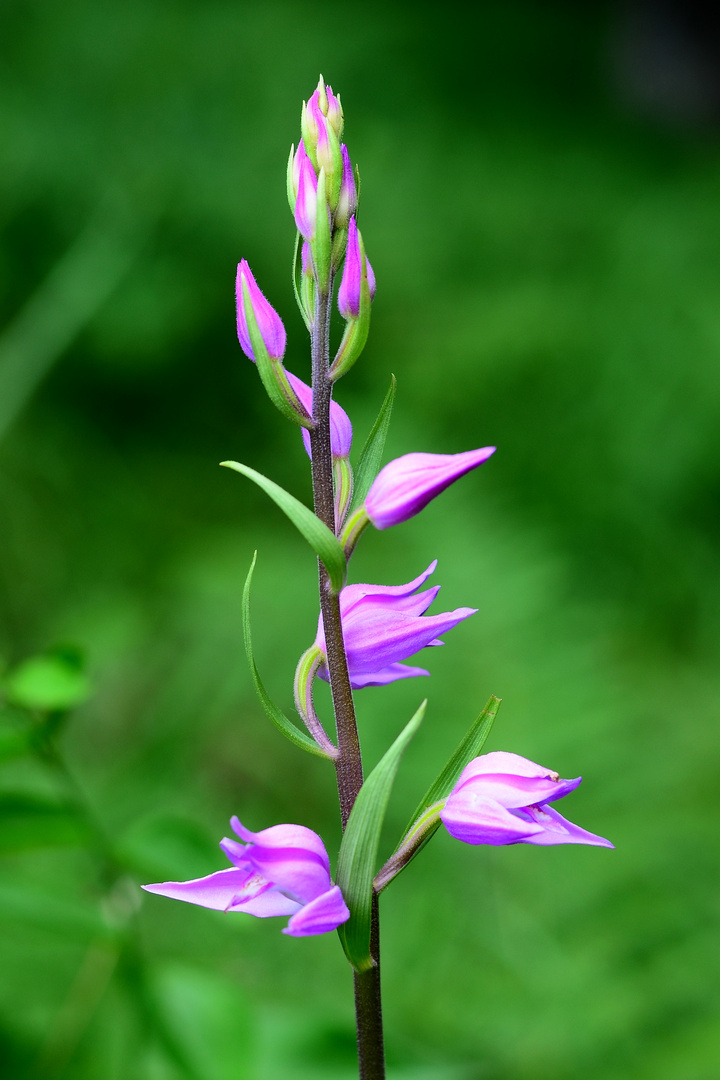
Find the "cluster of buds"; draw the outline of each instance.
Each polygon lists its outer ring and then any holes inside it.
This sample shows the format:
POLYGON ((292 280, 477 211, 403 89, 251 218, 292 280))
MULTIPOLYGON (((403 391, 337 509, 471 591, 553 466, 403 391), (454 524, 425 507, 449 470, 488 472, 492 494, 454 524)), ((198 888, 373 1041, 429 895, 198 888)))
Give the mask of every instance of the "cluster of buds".
POLYGON ((303 240, 301 255, 299 301, 306 323, 310 326, 314 321, 317 290, 327 292, 344 259, 343 273, 338 296, 338 307, 346 323, 345 333, 331 370, 331 378, 340 378, 360 356, 368 335, 371 303, 375 293, 375 276, 365 253, 361 234, 357 226, 358 182, 346 145, 341 142, 343 130, 343 114, 340 100, 320 77, 318 86, 307 103, 303 103, 301 119, 301 139, 297 149, 291 148, 287 174, 288 198, 298 231, 303 240))

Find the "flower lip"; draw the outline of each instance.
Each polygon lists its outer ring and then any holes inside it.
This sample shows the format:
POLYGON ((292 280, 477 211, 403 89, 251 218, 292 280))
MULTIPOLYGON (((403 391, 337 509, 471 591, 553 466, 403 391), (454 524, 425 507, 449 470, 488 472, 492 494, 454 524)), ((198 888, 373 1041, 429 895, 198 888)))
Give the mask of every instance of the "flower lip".
POLYGON ((485 462, 495 451, 496 447, 485 447, 476 450, 450 455, 422 453, 410 453, 392 461, 381 470, 371 486, 365 502, 365 510, 372 524, 379 529, 387 528, 410 519, 422 510, 433 499, 460 477, 485 462))

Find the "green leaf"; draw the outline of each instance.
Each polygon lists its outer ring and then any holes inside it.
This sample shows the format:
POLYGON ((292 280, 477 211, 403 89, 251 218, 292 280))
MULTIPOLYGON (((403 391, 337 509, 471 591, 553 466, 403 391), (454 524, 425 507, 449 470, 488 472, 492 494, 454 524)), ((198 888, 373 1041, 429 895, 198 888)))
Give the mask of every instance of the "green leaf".
POLYGON ((370 953, 371 912, 375 866, 380 835, 391 790, 402 754, 419 727, 428 702, 424 701, 407 725, 363 784, 352 810, 343 836, 338 859, 337 880, 351 913, 350 920, 338 928, 342 945, 351 964, 359 971, 368 970, 373 964, 370 953))
POLYGON ((353 500, 353 507, 357 507, 363 504, 374 479, 379 471, 390 421, 396 389, 396 380, 394 374, 391 378, 391 383, 377 418, 364 445, 355 474, 355 492, 353 500))
POLYGON ((343 548, 334 534, 310 509, 281 487, 260 473, 240 463, 233 461, 223 461, 220 465, 234 470, 252 480, 267 493, 284 512, 311 546, 327 570, 333 590, 338 593, 344 585, 346 569, 346 561, 343 548))
POLYGON ((76 649, 60 648, 49 654, 30 658, 8 674, 4 681, 4 688, 10 702, 27 709, 51 710, 65 710, 79 705, 89 697, 91 691, 89 681, 83 669, 82 655, 76 649))
MULTIPOLYGON (((490 733, 502 700, 493 695, 483 711, 473 723, 467 733, 428 790, 416 809, 403 835, 403 840, 417 820, 433 805, 447 798, 455 785, 462 771, 471 760, 479 755, 490 733)), ((439 826, 439 820, 428 830, 423 845, 430 839, 439 826)))
POLYGON ((312 314, 306 310, 306 306, 303 300, 301 291, 302 285, 302 236, 297 230, 294 250, 292 275, 294 295, 307 329, 310 331, 312 324, 312 314))
POLYGON ((258 553, 255 552, 243 591, 242 612, 243 633, 247 657, 257 694, 265 712, 269 718, 282 733, 295 745, 315 755, 327 758, 327 754, 317 744, 313 739, 297 728, 271 700, 260 677, 253 655, 250 614, 250 595, 252 579, 258 553))

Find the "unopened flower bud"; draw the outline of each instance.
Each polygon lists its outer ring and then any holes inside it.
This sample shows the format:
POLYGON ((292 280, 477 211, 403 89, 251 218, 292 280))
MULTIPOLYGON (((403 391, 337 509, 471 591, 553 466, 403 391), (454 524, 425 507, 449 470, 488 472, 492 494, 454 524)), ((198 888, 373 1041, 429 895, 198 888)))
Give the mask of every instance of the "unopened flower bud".
POLYGON ((296 224, 299 231, 307 241, 312 241, 315 235, 317 219, 317 176, 307 153, 303 142, 300 143, 293 166, 293 183, 296 194, 294 213, 296 224), (297 174, 297 182, 295 186, 295 178, 297 174))
POLYGON ((344 124, 344 117, 339 95, 334 95, 332 89, 329 85, 327 88, 327 109, 325 113, 328 121, 333 129, 338 140, 341 138, 344 124))
MULTIPOLYGON (((352 441, 352 424, 346 412, 335 400, 331 398, 330 407, 330 419, 331 451, 334 459, 347 459, 350 453, 352 441)), ((312 417, 313 389, 289 371, 285 372, 290 384, 298 399, 309 415, 312 417)), ((303 440, 307 454, 311 457, 311 446, 308 431, 302 430, 303 440)))
POLYGON ((364 279, 370 292, 370 300, 375 296, 375 277, 362 249, 362 239, 353 215, 349 222, 348 236, 342 280, 338 293, 338 308, 345 319, 358 318, 360 312, 363 283, 364 279))
POLYGON ((282 359, 286 345, 286 333, 281 319, 260 290, 246 260, 242 259, 238 267, 236 282, 237 320, 237 329, 239 341, 244 352, 252 361, 256 360, 251 343, 245 304, 249 302, 261 337, 269 356, 274 359, 282 359))
POLYGON ((493 446, 451 455, 420 453, 410 453, 392 461, 384 467, 373 481, 365 501, 364 508, 366 515, 377 529, 384 529, 408 520, 420 512, 425 506, 459 478, 485 462, 496 451, 493 446))
POLYGON ((326 179, 327 200, 331 211, 334 211, 337 206, 342 183, 343 165, 341 150, 335 132, 325 117, 318 114, 318 139, 316 147, 316 161, 318 169, 324 170, 326 179))
POLYGON ((341 148, 342 164, 342 177, 337 207, 335 213, 335 228, 345 228, 356 211, 358 200, 356 183, 346 144, 342 144, 341 148))
POLYGON ((316 158, 315 154, 319 135, 319 130, 318 126, 319 120, 324 120, 316 99, 314 102, 312 97, 307 104, 303 102, 301 117, 301 128, 302 138, 306 151, 311 159, 315 167, 316 164, 316 158))

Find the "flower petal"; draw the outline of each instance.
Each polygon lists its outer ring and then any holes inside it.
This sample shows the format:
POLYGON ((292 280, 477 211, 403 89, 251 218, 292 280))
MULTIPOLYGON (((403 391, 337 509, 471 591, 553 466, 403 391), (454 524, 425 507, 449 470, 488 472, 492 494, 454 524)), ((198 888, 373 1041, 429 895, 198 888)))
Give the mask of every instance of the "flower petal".
POLYGON ((477 609, 460 608, 433 616, 416 617, 378 609, 373 606, 363 613, 358 606, 347 620, 343 622, 349 667, 353 674, 361 674, 375 671, 411 657, 435 638, 476 613, 477 609))
POLYGON ((581 782, 581 777, 570 780, 563 780, 540 777, 535 778, 531 777, 506 774, 488 774, 484 773, 459 780, 454 789, 456 793, 470 787, 484 796, 492 799, 508 809, 527 807, 536 804, 542 804, 559 799, 577 788, 581 782))
POLYGON ((509 752, 496 751, 481 755, 472 760, 461 774, 458 783, 462 783, 466 777, 478 775, 500 773, 530 777, 551 777, 557 780, 559 776, 556 772, 517 754, 509 752))
POLYGON ((410 666, 402 663, 396 663, 371 673, 351 675, 351 687, 357 689, 369 686, 382 686, 399 680, 417 676, 429 676, 430 674, 427 670, 417 667, 410 666))
POLYGON ((460 477, 486 461, 495 451, 494 446, 452 455, 445 455, 422 453, 411 453, 394 460, 384 467, 373 482, 365 502, 365 508, 372 523, 380 530, 407 520, 417 514, 433 499, 460 477))
POLYGON ((567 843, 609 847, 615 848, 609 840, 585 830, 564 818, 555 810, 548 805, 527 807, 521 810, 514 811, 515 816, 527 822, 540 826, 542 831, 534 834, 526 839, 527 843, 538 845, 554 845, 567 843))
POLYGON ((290 920, 287 927, 283 929, 283 933, 293 936, 306 936, 315 935, 332 931, 349 919, 350 913, 344 901, 340 888, 333 886, 296 912, 290 920))
POLYGON ((271 882, 275 888, 303 904, 309 902, 328 889, 330 883, 329 862, 326 850, 317 834, 302 826, 290 825, 276 826, 253 835, 235 819, 230 822, 234 830, 245 839, 254 838, 245 850, 245 857, 257 873, 271 882))
POLYGON ((319 835, 309 828, 300 825, 290 824, 282 824, 254 833, 243 826, 237 816, 233 816, 230 820, 231 829, 247 843, 269 848, 300 848, 315 853, 322 861, 329 871, 329 859, 323 842, 319 835))
POLYGON ((267 917, 292 914, 298 910, 299 905, 292 900, 268 889, 269 882, 234 866, 203 877, 183 882, 168 882, 141 886, 144 890, 219 911, 229 911, 241 903, 243 912, 260 917, 267 917))
POLYGON ((440 813, 440 817, 448 831, 453 837, 466 843, 473 844, 505 845, 527 840, 530 836, 542 834, 542 826, 536 824, 532 821, 523 821, 493 799, 485 797, 468 785, 460 791, 451 794, 440 813))
POLYGON ((369 596, 402 598, 409 596, 422 586, 433 573, 437 566, 437 558, 431 562, 426 570, 416 578, 404 585, 394 586, 367 584, 354 584, 346 586, 340 593, 340 603, 341 615, 344 619, 358 602, 369 596))

